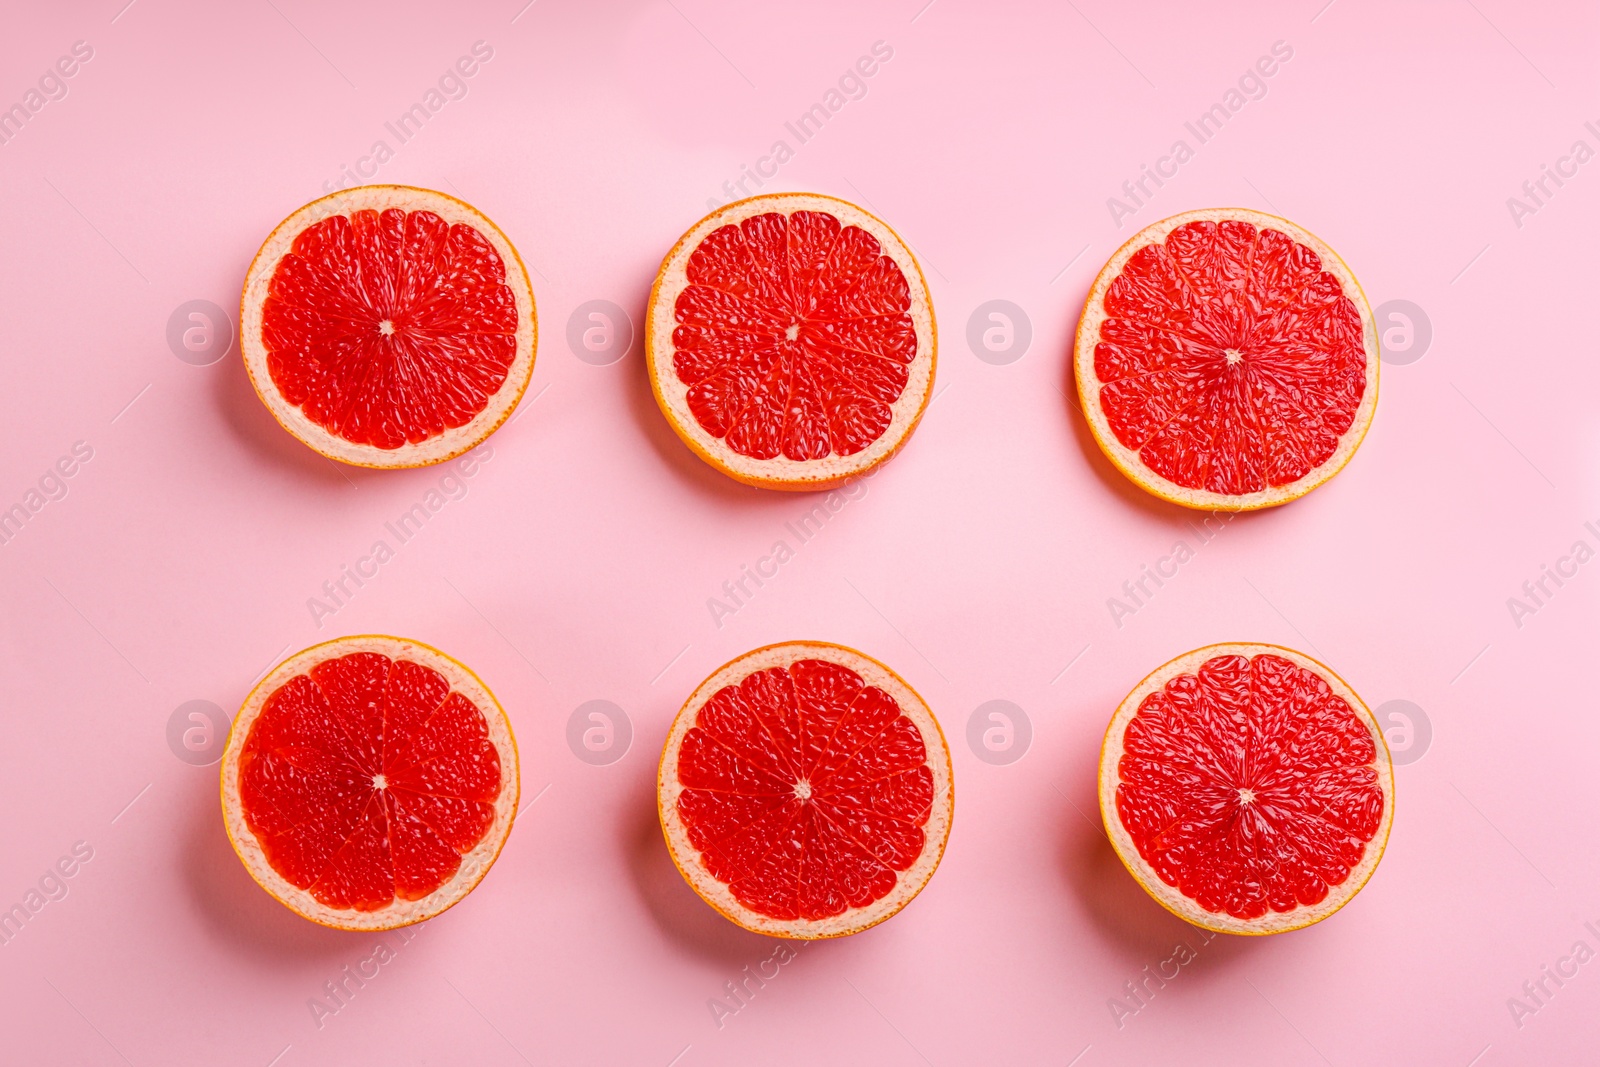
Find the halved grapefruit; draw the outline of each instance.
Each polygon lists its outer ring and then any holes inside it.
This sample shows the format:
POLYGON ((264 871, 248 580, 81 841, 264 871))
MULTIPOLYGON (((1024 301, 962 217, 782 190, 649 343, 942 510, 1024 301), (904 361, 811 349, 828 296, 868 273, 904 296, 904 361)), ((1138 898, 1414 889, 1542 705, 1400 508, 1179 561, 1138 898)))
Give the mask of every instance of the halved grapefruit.
POLYGON ((1322 920, 1348 902, 1369 880, 1388 842, 1395 793, 1390 755, 1376 719, 1356 694, 1334 672, 1304 654, 1272 644, 1238 643, 1203 647, 1172 660, 1140 682, 1114 713, 1103 743, 1099 773, 1099 802, 1108 836, 1126 867, 1155 900, 1187 922, 1222 933, 1267 934, 1298 929, 1322 920))
POLYGON ((717 209, 690 229, 664 259, 647 308, 646 357, 655 397, 669 423, 692 451, 722 472, 746 484, 782 490, 826 490, 864 473, 893 456, 914 430, 929 399, 936 361, 936 329, 929 290, 911 251, 888 225, 852 203, 816 194, 785 193, 753 197, 717 209))
POLYGON ((532 289, 522 261, 502 231, 472 206, 439 192, 402 186, 372 185, 340 191, 299 208, 271 233, 248 269, 241 302, 241 348, 250 379, 264 404, 283 427, 317 452, 344 463, 375 468, 412 467, 442 462, 476 447, 510 415, 530 382, 535 352, 536 322, 532 289))
POLYGON ((1089 293, 1075 339, 1075 375, 1083 411, 1101 451, 1131 480, 1158 497, 1188 507, 1211 510, 1251 510, 1287 503, 1332 478, 1350 459, 1370 426, 1378 394, 1379 346, 1373 314, 1352 272, 1323 241, 1285 219, 1238 207, 1187 212, 1150 225, 1124 244, 1103 268, 1089 293))
POLYGON ((317 923, 348 930, 383 930, 425 921, 464 899, 493 865, 511 830, 520 790, 518 757, 508 718, 485 685, 465 666, 428 645, 394 636, 368 635, 341 638, 306 649, 273 668, 249 694, 234 722, 222 764, 222 804, 229 840, 252 877, 284 906, 317 923))
POLYGON ((734 923, 758 933, 800 939, 839 937, 858 932, 896 915, 927 883, 941 859, 951 826, 953 792, 950 756, 943 734, 927 706, 909 685, 879 662, 844 646, 804 640, 758 648, 723 666, 699 687, 680 711, 666 739, 658 775, 658 811, 675 865, 699 895, 734 923))

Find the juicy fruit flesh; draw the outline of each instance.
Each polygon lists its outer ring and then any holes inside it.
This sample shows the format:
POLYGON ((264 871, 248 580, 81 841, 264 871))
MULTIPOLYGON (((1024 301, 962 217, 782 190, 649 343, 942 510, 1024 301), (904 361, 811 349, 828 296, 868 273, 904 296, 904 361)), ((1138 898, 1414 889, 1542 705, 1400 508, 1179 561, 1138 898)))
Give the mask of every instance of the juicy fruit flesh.
POLYGON ((1207 910, 1247 920, 1318 903, 1349 877, 1381 825, 1385 800, 1376 772, 1377 749, 1367 725, 1318 675, 1276 655, 1218 656, 1147 696, 1126 728, 1116 796, 1117 814, 1143 857, 1163 880, 1207 910))
POLYGON ((867 685, 855 671, 824 660, 799 660, 789 666, 765 669, 716 692, 701 708, 681 744, 677 773, 683 787, 676 810, 707 869, 748 909, 775 920, 823 920, 872 903, 887 895, 922 853, 927 840, 924 831, 933 800, 933 778, 922 734, 887 692, 867 685))
POLYGON ((1195 221, 1174 229, 1165 240, 1134 252, 1107 291, 1094 362, 1101 407, 1115 436, 1154 472, 1182 487, 1232 495, 1253 493, 1293 483, 1329 461, 1353 423, 1366 388, 1366 359, 1361 316, 1335 276, 1325 271, 1317 254, 1280 232, 1241 221, 1195 221))
POLYGON ((891 406, 904 391, 917 349, 907 278, 870 233, 824 212, 766 213, 711 231, 687 260, 688 285, 676 299, 673 367, 688 389, 687 404, 700 426, 735 452, 754 459, 812 460, 858 453, 882 436, 892 421, 891 406))
POLYGON ((303 229, 274 270, 262 311, 262 332, 271 378, 283 397, 323 429, 349 442, 391 450, 430 439, 473 420, 502 386, 515 359, 518 312, 499 253, 478 230, 468 224, 450 224, 433 212, 392 209, 331 216, 303 229))
POLYGON ((323 662, 286 682, 267 699, 243 746, 239 768, 242 812, 274 871, 330 908, 369 911, 384 908, 397 898, 417 901, 453 878, 463 856, 484 839, 492 825, 502 769, 482 711, 429 666, 362 651, 323 662))

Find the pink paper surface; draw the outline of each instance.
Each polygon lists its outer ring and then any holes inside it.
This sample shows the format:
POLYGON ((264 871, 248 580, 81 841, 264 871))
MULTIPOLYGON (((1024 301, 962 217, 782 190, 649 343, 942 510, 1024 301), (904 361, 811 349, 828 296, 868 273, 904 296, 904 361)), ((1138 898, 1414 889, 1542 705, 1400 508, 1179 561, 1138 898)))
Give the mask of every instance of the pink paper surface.
POLYGON ((1500 1064, 1592 1062, 1600 997, 1594 666, 1600 541, 1594 306, 1600 131, 1593 5, 1312 0, 1286 5, 973 4, 487 3, 364 5, 102 0, 12 9, 0 40, 0 105, 38 103, 0 145, 0 505, 43 503, 0 549, 0 906, 24 908, 0 949, 0 1058, 11 1064, 583 1063, 1500 1064), (803 545, 785 529, 818 501, 740 487, 692 457, 657 413, 638 346, 604 366, 568 346, 568 319, 589 300, 613 301, 638 324, 660 256, 780 140, 791 152, 765 187, 837 194, 875 209, 915 246, 942 325, 936 400, 907 448, 803 545), (1397 318, 1373 431, 1341 477, 1289 507, 1235 519, 1202 545, 1191 515, 1144 496, 1103 461, 1069 399, 1071 333, 1096 270, 1136 228, 1181 210, 1242 205, 1290 216, 1339 250, 1379 309, 1410 302, 1411 347, 1397 318), (215 767, 180 760, 190 700, 234 711, 257 676, 286 654, 338 634, 374 631, 417 637, 471 663, 508 707, 521 747, 525 809, 496 868, 467 900, 408 939, 324 930, 294 916, 253 885, 223 837, 215 767), (176 358, 168 321, 189 300, 235 309, 246 265, 276 222, 339 181, 342 168, 458 194, 497 220, 532 268, 542 330, 532 388, 472 478, 337 468, 282 432, 255 398, 237 356, 176 358), (805 946, 740 1001, 727 988, 771 959, 779 943, 741 932, 701 903, 670 865, 653 811, 656 759, 671 716, 702 677, 750 647, 800 636, 845 642, 885 661, 921 690, 953 743, 958 806, 944 866, 904 914, 862 936, 805 946), (1119 865, 1099 828, 1093 776, 1110 710, 1142 675, 1182 651, 1224 639, 1287 643, 1334 667, 1396 725, 1398 811, 1385 861, 1357 900, 1323 925, 1267 940, 1203 937, 1153 904, 1119 865), (621 758, 597 766, 568 747, 569 719, 594 699, 622 708, 633 736, 621 758), (969 319, 993 299, 1022 309, 1032 341, 1011 363, 968 345, 969 319), (1022 709, 1032 741, 1010 764, 967 740, 974 710, 997 699, 1022 709), (719 626, 707 603, 781 539, 795 557, 719 626), (788 128, 878 43, 892 52, 804 143, 788 128), (308 602, 382 539, 396 555, 331 617, 315 619, 308 602), (1182 540, 1195 556, 1129 615, 1107 605, 1182 540), (1136 206, 1122 190, 1183 139, 1193 155, 1136 206), (384 526, 442 485, 455 493, 402 545, 384 526), (433 89, 440 106, 404 143, 386 128, 433 89), (1186 128, 1233 89, 1239 105, 1203 144, 1186 128), (469 79, 440 80, 478 41, 493 51, 469 79), (345 978, 381 943, 394 955, 360 986, 345 978), (1241 81, 1281 41, 1271 77, 1241 81))

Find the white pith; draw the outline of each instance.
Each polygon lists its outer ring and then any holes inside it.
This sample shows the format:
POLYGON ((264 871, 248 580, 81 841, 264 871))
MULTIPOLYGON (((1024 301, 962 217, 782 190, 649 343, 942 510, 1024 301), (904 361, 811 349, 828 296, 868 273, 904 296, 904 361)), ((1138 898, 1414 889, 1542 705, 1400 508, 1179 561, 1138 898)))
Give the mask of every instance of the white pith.
POLYGON ((1142 680, 1118 707, 1109 724, 1102 747, 1098 780, 1100 808, 1105 829, 1117 854, 1147 892, 1165 908, 1188 922, 1217 932, 1254 935, 1285 932, 1309 926, 1331 915, 1356 895, 1372 875, 1385 849, 1393 819, 1394 795, 1392 760, 1380 727, 1368 707, 1340 677, 1323 664, 1290 648, 1260 643, 1224 643, 1197 649, 1170 661, 1142 680), (1208 911, 1166 881, 1143 857, 1117 812, 1116 799, 1126 728, 1145 698, 1179 675, 1195 673, 1206 661, 1219 656, 1236 655, 1251 657, 1266 654, 1282 657, 1322 678, 1334 693, 1346 701, 1371 734, 1377 753, 1374 767, 1384 799, 1384 809, 1378 830, 1367 844, 1361 860, 1340 885, 1330 886, 1327 897, 1313 906, 1298 906, 1286 912, 1269 911, 1257 920, 1242 920, 1223 912, 1208 911))
POLYGON ((1377 399, 1380 361, 1378 334, 1370 306, 1353 273, 1333 249, 1307 230, 1285 219, 1246 208, 1192 210, 1151 224, 1128 240, 1103 267, 1089 293, 1075 337, 1074 369, 1081 407, 1099 446, 1124 475, 1146 490, 1169 501, 1197 509, 1235 511, 1272 507, 1303 495, 1335 476, 1355 453, 1371 423, 1377 399), (1366 387, 1350 428, 1342 436, 1336 450, 1327 460, 1296 481, 1247 494, 1226 494, 1181 486, 1150 469, 1136 451, 1119 442, 1098 400, 1101 386, 1094 370, 1094 351, 1105 318, 1104 297, 1133 254, 1151 244, 1163 242, 1172 231, 1191 222, 1236 220, 1279 231, 1315 252, 1322 261, 1322 269, 1337 278, 1346 296, 1354 303, 1362 322, 1366 365, 1366 387))
POLYGON ((291 910, 316 922, 349 930, 386 930, 427 920, 456 904, 474 888, 492 866, 510 832, 521 791, 518 755, 508 719, 493 695, 475 674, 450 657, 420 642, 380 635, 364 635, 337 639, 300 651, 273 668, 250 692, 233 723, 222 763, 221 778, 225 828, 237 854, 255 881, 291 910), (298 888, 273 869, 245 819, 240 801, 240 756, 251 729, 269 697, 285 683, 321 662, 356 652, 374 652, 427 666, 443 675, 451 687, 481 710, 501 764, 502 789, 494 804, 494 817, 484 839, 462 856, 457 874, 429 895, 412 902, 397 897, 390 905, 374 912, 332 908, 315 899, 309 891, 298 888))
MULTIPOLYGON (((677 433, 701 458, 741 480, 780 489, 812 490, 833 487, 886 459, 906 441, 919 420, 932 387, 937 359, 936 331, 929 289, 911 251, 891 228, 868 212, 846 201, 821 195, 792 193, 760 196, 730 204, 709 214, 686 233, 664 260, 647 310, 646 347, 647 362, 656 396, 677 433), (826 212, 839 220, 841 227, 856 226, 871 234, 904 275, 910 296, 909 314, 917 341, 917 353, 910 366, 906 388, 891 406, 891 423, 877 440, 855 455, 798 461, 779 456, 765 461, 741 455, 701 427, 686 403, 689 387, 680 380, 673 366, 672 332, 676 324, 675 301, 689 283, 686 272, 690 256, 713 229, 773 211, 788 215, 800 210, 826 212)), ((791 339, 799 334, 796 327, 790 327, 791 339)))
POLYGON ((893 916, 921 891, 936 870, 947 842, 953 810, 953 780, 949 751, 941 730, 930 709, 909 685, 879 662, 845 647, 821 642, 793 642, 756 649, 720 668, 696 689, 677 716, 667 737, 658 774, 658 808, 665 836, 675 864, 698 894, 726 917, 753 932, 798 939, 828 938, 856 933, 893 916), (921 854, 909 869, 898 873, 895 889, 873 903, 824 920, 776 920, 747 908, 705 866, 679 816, 676 803, 683 790, 678 778, 677 761, 683 738, 696 723, 699 710, 714 693, 758 671, 791 664, 800 659, 823 659, 854 670, 868 686, 876 686, 890 695, 921 734, 933 779, 933 803, 924 829, 925 843, 921 854))
MULTIPOLYGON (((309 203, 289 216, 269 235, 248 271, 241 301, 240 343, 245 365, 258 394, 281 425, 305 444, 329 458, 359 466, 379 468, 414 467, 442 462, 474 448, 508 417, 526 390, 533 369, 537 329, 534 298, 528 275, 514 247, 494 223, 470 205, 446 194, 406 186, 375 185, 350 188, 309 203), (275 270, 297 236, 308 227, 331 216, 363 210, 383 211, 392 208, 407 211, 428 210, 450 223, 473 226, 492 245, 504 264, 505 283, 513 292, 518 314, 514 359, 499 390, 489 398, 485 409, 464 425, 418 443, 392 450, 351 442, 322 428, 283 396, 272 379, 262 335, 263 307, 275 270)), ((393 324, 386 319, 379 332, 393 333, 393 324)))

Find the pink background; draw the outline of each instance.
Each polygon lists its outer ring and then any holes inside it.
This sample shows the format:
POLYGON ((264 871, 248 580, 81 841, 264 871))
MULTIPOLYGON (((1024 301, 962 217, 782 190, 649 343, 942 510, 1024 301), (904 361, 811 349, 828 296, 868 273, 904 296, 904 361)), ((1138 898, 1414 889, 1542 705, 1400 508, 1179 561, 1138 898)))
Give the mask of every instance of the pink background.
POLYGON ((0 152, 0 508, 19 501, 78 440, 94 455, 0 553, 0 907, 19 903, 78 841, 94 854, 0 951, 5 1060, 80 1064, 719 1063, 1526 1063, 1594 1060, 1600 960, 1532 1002, 1522 990, 1599 929, 1594 662, 1600 562, 1584 566, 1536 612, 1515 621, 1506 602, 1600 523, 1593 307, 1600 162, 1590 162, 1518 226, 1505 202, 1599 121, 1592 5, 1318 0, 1199 13, 1187 5, 899 3, 829 8, 664 0, 593 7, 556 0, 354 6, 101 0, 13 10, 0 44, 0 105, 17 100, 79 39, 94 55, 0 152), (638 347, 609 367, 580 362, 565 341, 573 308, 607 298, 639 319, 660 256, 734 177, 880 39, 894 56, 767 187, 837 194, 875 207, 921 254, 943 329, 936 400, 908 448, 720 629, 705 605, 810 505, 805 499, 739 487, 690 456, 653 405, 638 347), (336 469, 279 430, 252 394, 235 350, 210 367, 180 362, 165 342, 168 315, 193 298, 235 309, 244 269, 268 230, 359 157, 479 39, 494 56, 376 178, 458 191, 503 226, 533 269, 542 329, 532 389, 468 487, 320 630, 305 603, 442 476, 336 469), (1343 475, 1300 503, 1234 521, 1119 629, 1105 602, 1188 533, 1188 515, 1141 495, 1103 462, 1067 399, 1070 334, 1095 271, 1136 225, 1222 203, 1292 216, 1342 252, 1376 305, 1403 298, 1426 310, 1435 338, 1422 360, 1386 367, 1373 432, 1343 475), (526 812, 482 887, 411 941, 323 930, 290 914, 251 883, 221 833, 215 770, 175 759, 164 734, 175 707, 200 698, 232 711, 270 662, 320 639, 367 630, 415 636, 473 664, 509 709, 521 745, 526 812), (1374 706, 1409 699, 1431 720, 1432 747, 1397 770, 1398 813, 1386 859, 1360 898, 1320 927, 1263 941, 1220 938, 1120 1023, 1110 999, 1197 934, 1150 902, 1112 857, 1093 807, 1098 744, 1112 707, 1145 672, 1187 648, 1233 638, 1289 643, 1328 661, 1374 706), (704 907, 670 867, 652 809, 658 746, 683 697, 716 666, 753 646, 797 636, 843 641, 889 662, 929 699, 953 744, 959 803, 944 867, 901 917, 862 936, 806 947, 719 1029, 707 1002, 775 949, 704 907), (1105 205, 1256 61, 1281 39, 1294 57, 1120 230, 1105 205), (590 699, 614 700, 632 719, 633 747, 607 767, 581 763, 566 745, 567 717, 590 699), (1032 748, 1009 766, 980 761, 966 742, 968 716, 991 699, 1013 700, 1032 721, 1032 748), (1033 343, 1009 366, 979 361, 964 337, 975 307, 998 297, 1026 309, 1033 343), (307 1002, 382 941, 396 957, 319 1027, 307 1002))

